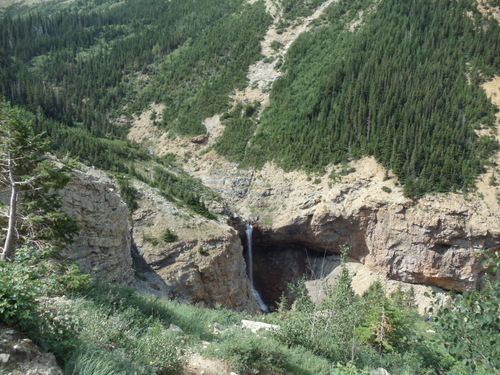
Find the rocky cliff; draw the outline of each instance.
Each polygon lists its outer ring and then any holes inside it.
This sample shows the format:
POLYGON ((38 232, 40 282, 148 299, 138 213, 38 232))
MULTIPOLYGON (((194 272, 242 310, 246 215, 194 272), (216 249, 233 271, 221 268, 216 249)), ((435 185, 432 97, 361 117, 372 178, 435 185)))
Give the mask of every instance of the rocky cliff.
MULTIPOLYGON (((221 195, 226 209, 233 217, 230 224, 239 232, 244 244, 244 222, 251 222, 256 226, 254 234, 256 282, 273 291, 271 298, 275 299, 288 279, 293 279, 305 272, 309 272, 311 277, 322 277, 327 275, 312 275, 309 258, 338 253, 341 244, 350 245, 352 261, 359 263, 353 268, 365 267, 364 285, 378 278, 413 284, 432 285, 447 289, 465 290, 477 282, 483 271, 476 250, 497 245, 500 241, 500 189, 494 177, 500 172, 499 167, 487 167, 485 173, 477 181, 477 191, 466 193, 433 194, 415 201, 404 197, 396 177, 387 172, 370 157, 344 166, 331 166, 323 173, 285 172, 268 162, 261 170, 243 169, 216 154, 210 147, 225 130, 219 115, 206 119, 204 125, 207 131, 203 141, 175 138, 162 133, 150 120, 152 111, 161 112, 162 103, 154 104, 131 124, 130 139, 145 144, 155 155, 176 154, 183 162, 184 169, 221 195)), ((277 34, 276 27, 280 19, 280 14, 271 1, 265 1, 274 21, 262 42, 263 59, 250 67, 248 76, 249 86, 243 91, 234 91, 234 104, 260 102, 262 111, 269 102, 269 88, 281 73, 275 70, 275 65, 266 63, 283 57, 288 48, 299 35, 310 28, 314 19, 321 16, 322 6, 309 19, 299 19, 277 34), (278 51, 270 48, 273 42, 280 42, 284 47, 278 51)), ((484 85, 485 91, 493 102, 500 106, 499 76, 484 85)), ((154 250, 147 258, 154 264, 168 252, 177 253, 172 244, 166 251, 154 250)), ((169 268, 175 270, 175 259, 183 259, 171 255, 169 268)), ((492 129, 481 129, 479 133, 496 135, 492 129)), ((193 249, 199 243, 187 242, 183 246, 193 249)), ((492 165, 500 165, 498 153, 492 165)), ((199 232, 200 239, 207 234, 202 228, 199 232)), ((164 273, 164 278, 175 278, 164 273)))
POLYGON ((131 241, 128 218, 129 214, 128 208, 120 197, 118 188, 114 181, 104 173, 93 169, 85 168, 80 171, 74 171, 70 182, 61 193, 63 200, 63 208, 71 216, 76 218, 81 229, 74 239, 74 243, 65 249, 63 256, 78 263, 83 272, 97 273, 102 280, 131 284, 134 280, 134 273, 132 268, 131 247, 131 241))
POLYGON ((186 209, 178 207, 161 196, 157 190, 137 181, 134 182, 140 196, 139 201, 140 208, 133 213, 129 222, 129 211, 122 199, 114 180, 101 171, 82 167, 82 171, 74 171, 70 182, 61 193, 64 210, 71 216, 76 218, 81 228, 72 245, 64 249, 63 256, 78 263, 82 271, 92 273, 106 281, 134 284, 140 289, 174 299, 213 307, 217 305, 253 312, 259 311, 253 298, 250 285, 246 272, 246 265, 243 255, 243 249, 238 233, 224 222, 223 218, 219 221, 211 221, 194 215, 186 209), (137 280, 132 265, 131 248, 135 250, 138 275, 137 280), (176 238, 165 240, 164 235, 168 229, 176 238))
POLYGON ((327 175, 311 177, 298 173, 285 174, 271 166, 264 168, 258 176, 253 179, 246 199, 236 206, 244 215, 259 222, 262 243, 298 243, 311 249, 336 253, 342 243, 350 244, 352 257, 389 278, 411 283, 435 285, 447 289, 463 290, 474 283, 483 270, 475 250, 495 246, 500 240, 500 210, 497 202, 486 202, 478 193, 467 196, 457 194, 431 195, 416 201, 403 197, 401 189, 394 178, 384 181, 384 170, 372 159, 366 159, 353 164, 355 171, 334 181, 327 175), (284 186, 282 181, 288 181, 288 186, 284 186))
POLYGON ((221 195, 225 206, 233 217, 231 224, 241 235, 242 243, 245 244, 244 222, 255 224, 254 241, 256 252, 254 271, 256 282, 265 288, 274 290, 268 298, 275 299, 289 281, 308 270, 307 258, 313 254, 338 253, 340 244, 350 245, 353 260, 364 266, 373 277, 363 279, 366 284, 377 278, 403 282, 413 285, 431 285, 447 289, 465 290, 477 282, 484 270, 475 250, 496 246, 500 241, 500 187, 491 181, 496 169, 491 168, 477 181, 478 191, 466 193, 432 194, 418 200, 405 198, 396 177, 387 172, 372 158, 365 158, 346 166, 332 166, 323 173, 313 174, 297 171, 287 173, 268 162, 261 170, 242 169, 207 149, 221 131, 219 121, 215 117, 206 123, 210 141, 206 144, 194 143, 184 139, 174 139, 163 136, 148 121, 149 113, 145 112, 133 125, 130 138, 149 139, 148 147, 160 156, 167 152, 174 153, 184 160, 184 169, 221 195))
POLYGON ((217 305, 253 312, 259 311, 253 298, 243 255, 243 248, 238 233, 224 222, 223 217, 219 221, 206 219, 193 214, 186 209, 169 202, 154 189, 136 181, 135 186, 140 193, 139 208, 133 214, 133 235, 138 250, 152 269, 161 277, 161 281, 157 281, 154 287, 172 298, 191 303, 199 303, 203 305, 213 307, 217 305), (170 236, 165 236, 167 230, 170 236))

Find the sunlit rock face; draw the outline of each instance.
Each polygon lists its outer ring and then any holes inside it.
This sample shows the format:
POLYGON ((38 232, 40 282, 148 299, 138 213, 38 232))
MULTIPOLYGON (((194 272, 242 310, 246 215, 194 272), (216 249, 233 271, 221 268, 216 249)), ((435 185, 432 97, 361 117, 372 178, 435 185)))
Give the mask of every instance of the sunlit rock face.
POLYGON ((243 256, 243 247, 238 232, 226 223, 224 219, 210 220, 194 214, 184 207, 179 207, 166 199, 155 189, 137 181, 134 185, 140 196, 138 200, 139 208, 132 213, 133 237, 138 250, 152 270, 160 276, 163 285, 157 285, 157 289, 161 289, 164 295, 176 300, 211 307, 220 306, 253 313, 259 310, 253 296, 243 256), (175 235, 171 240, 164 240, 164 234, 167 229, 175 235))
MULTIPOLYGON (((341 245, 348 244, 351 249, 349 256, 369 267, 383 273, 387 278, 417 284, 434 285, 448 290, 452 288, 462 291, 475 284, 483 269, 480 259, 475 250, 495 246, 498 240, 498 230, 481 230, 476 226, 465 208, 459 212, 450 207, 436 211, 423 209, 421 205, 415 205, 410 201, 403 204, 386 203, 358 208, 351 206, 348 212, 344 206, 321 204, 309 215, 290 217, 289 222, 282 226, 270 227, 263 226, 258 230, 254 240, 257 254, 262 254, 264 268, 280 255, 270 255, 265 253, 277 251, 279 253, 287 248, 291 250, 282 257, 282 262, 289 263, 288 259, 294 251, 299 263, 307 256, 307 251, 317 253, 338 254, 341 245)), ((259 264, 258 255, 255 262, 259 264)))
POLYGON ((74 171, 71 180, 61 193, 63 200, 63 208, 68 214, 76 219, 81 229, 74 239, 74 243, 66 248, 63 252, 63 256, 78 263, 82 271, 96 274, 103 280, 131 284, 134 280, 134 272, 132 268, 130 226, 128 221, 129 211, 120 195, 117 185, 105 173, 92 169, 85 168, 84 171, 74 171))
POLYGON ((470 195, 458 194, 431 194, 414 201, 403 196, 401 187, 394 176, 387 177, 384 169, 372 159, 363 159, 353 164, 355 172, 334 180, 326 173, 314 178, 302 172, 284 172, 272 165, 267 165, 255 174, 243 199, 233 198, 231 208, 238 220, 234 220, 237 228, 239 221, 253 223, 256 228, 254 241, 258 254, 260 244, 263 252, 285 248, 291 244, 295 247, 308 249, 321 253, 338 254, 341 245, 346 244, 350 247, 350 257, 386 278, 414 284, 424 284, 462 291, 476 284, 484 271, 480 258, 475 251, 496 246, 500 243, 500 207, 497 199, 489 199, 486 191, 483 200, 479 194, 470 195))

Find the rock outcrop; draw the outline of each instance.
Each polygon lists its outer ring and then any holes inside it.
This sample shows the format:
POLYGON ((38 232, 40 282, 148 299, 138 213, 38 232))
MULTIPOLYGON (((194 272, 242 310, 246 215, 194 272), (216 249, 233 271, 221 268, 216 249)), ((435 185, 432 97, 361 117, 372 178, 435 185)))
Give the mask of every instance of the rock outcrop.
POLYGON ((243 256, 243 249, 239 235, 235 230, 223 222, 203 218, 192 214, 186 209, 179 207, 163 198, 157 190, 137 181, 135 186, 142 195, 139 201, 139 209, 133 213, 133 236, 138 249, 148 264, 162 278, 162 285, 157 285, 157 289, 163 290, 170 298, 191 303, 198 303, 209 307, 222 306, 255 313, 259 309, 254 301, 246 269, 246 265, 243 256), (163 236, 168 230, 170 237, 163 236))
MULTIPOLYGON (((338 253, 340 245, 348 243, 352 250, 350 256, 384 278, 415 284, 425 284, 462 291, 475 284, 484 271, 475 250, 496 246, 500 241, 500 188, 489 183, 492 171, 477 180, 478 190, 467 194, 431 194, 416 201, 404 197, 396 176, 388 173, 372 158, 364 158, 346 167, 332 166, 321 174, 309 174, 299 171, 285 172, 269 162, 260 170, 242 169, 201 145, 193 145, 178 139, 163 139, 152 146, 160 157, 167 150, 184 158, 187 152, 191 157, 182 165, 186 171, 220 194, 227 209, 236 219, 232 224, 241 235, 244 244, 244 222, 255 223, 254 248, 272 252, 273 248, 302 247, 320 252, 338 253)), ((254 259, 256 263, 255 273, 259 274, 258 259, 254 259)), ((271 276, 278 277, 277 271, 271 276)))
POLYGON ((480 259, 474 251, 497 245, 500 241, 500 210, 497 203, 492 205, 476 196, 466 196, 457 194, 431 195, 416 201, 404 197, 394 178, 384 181, 384 170, 372 159, 366 159, 354 164, 357 172, 343 177, 340 181, 334 182, 326 176, 319 176, 315 182, 298 172, 286 174, 269 165, 253 180, 247 197, 235 207, 249 219, 258 222, 253 246, 293 243, 321 252, 338 253, 340 245, 347 243, 352 249, 350 256, 391 279, 417 284, 435 285, 447 289, 464 290, 475 283, 483 270, 480 259), (387 185, 391 192, 384 191, 382 187, 387 185))
POLYGON ((57 363, 54 355, 44 351, 30 339, 25 335, 13 329, 0 326, 0 373, 8 375, 63 375, 63 372, 57 363))
POLYGON ((63 256, 78 263, 82 271, 96 274, 103 280, 131 284, 134 280, 134 272, 132 268, 130 226, 128 221, 129 213, 128 208, 119 195, 119 190, 115 182, 104 173, 93 169, 85 168, 81 171, 74 171, 70 182, 60 193, 63 198, 63 209, 71 216, 76 218, 81 229, 74 239, 74 243, 64 250, 63 256))

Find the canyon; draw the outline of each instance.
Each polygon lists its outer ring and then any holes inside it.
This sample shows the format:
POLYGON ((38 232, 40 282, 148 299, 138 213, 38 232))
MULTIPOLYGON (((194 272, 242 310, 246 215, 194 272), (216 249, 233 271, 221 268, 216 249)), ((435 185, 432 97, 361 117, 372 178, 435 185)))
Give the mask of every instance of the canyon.
MULTIPOLYGON (((497 246, 500 241, 500 189, 493 179, 500 161, 498 153, 477 182, 477 191, 429 194, 416 200, 404 197, 403 190, 396 177, 371 158, 363 158, 342 166, 331 165, 321 173, 299 171, 285 172, 269 161, 262 169, 243 168, 219 155, 211 148, 225 129, 218 114, 205 120, 206 134, 192 139, 169 136, 156 127, 151 115, 155 112, 160 123, 163 104, 153 102, 149 108, 130 122, 129 139, 142 145, 156 156, 175 155, 186 172, 217 193, 222 199, 203 202, 211 211, 219 215, 217 220, 207 220, 169 202, 158 191, 139 181, 130 180, 140 194, 139 208, 130 214, 130 223, 126 219, 128 214, 106 195, 118 193, 118 187, 109 187, 109 178, 101 178, 102 185, 93 196, 101 199, 90 204, 85 199, 65 199, 71 205, 93 207, 100 210, 111 202, 110 211, 121 219, 106 219, 106 214, 86 214, 93 209, 71 208, 68 213, 76 214, 84 230, 74 246, 85 271, 97 266, 120 282, 132 283, 130 247, 145 264, 135 279, 139 288, 183 301, 211 306, 221 305, 251 312, 258 312, 247 273, 245 223, 254 225, 254 282, 267 304, 274 305, 288 284, 306 275, 311 292, 318 294, 318 282, 324 278, 333 282, 340 246, 350 246, 349 265, 354 274, 353 287, 360 294, 375 280, 383 280, 389 293, 399 285, 415 289, 421 313, 431 305, 426 295, 429 285, 438 289, 463 291, 473 287, 481 280, 484 270, 477 251, 497 246), (112 242, 124 252, 119 256, 106 244, 107 256, 98 250, 104 248, 96 242, 112 242), (170 243, 160 240, 166 228, 177 235, 177 240, 170 243), (97 232, 106 229, 109 239, 90 233, 94 227, 97 232), (83 241, 89 250, 82 251, 83 241), (98 224, 85 223, 96 219, 98 224), (121 229, 111 229, 115 225, 121 229)), ((312 21, 321 15, 324 5, 306 19, 298 19, 278 34, 276 28, 281 12, 268 1, 268 10, 275 20, 262 42, 263 59, 249 68, 249 88, 233 94, 234 104, 259 102, 262 110, 269 103, 269 87, 281 73, 273 64, 263 62, 282 58, 296 37, 307 30, 312 21), (284 47, 277 51, 269 47, 273 41, 279 41, 284 47)), ((500 89, 496 78, 483 86, 489 97, 498 106, 500 89)), ((498 138, 493 129, 485 129, 478 132, 491 132, 498 138)), ((363 23, 361 16, 352 31, 363 23)), ((90 188, 81 186, 82 192, 90 188)))
MULTIPOLYGON (((139 289, 170 298, 211 307, 224 306, 255 313, 259 310, 253 297, 245 260, 247 253, 245 223, 253 224, 254 270, 255 283, 267 304, 274 306, 289 283, 306 276, 311 293, 321 294, 319 286, 324 279, 334 283, 341 245, 347 244, 350 248, 348 265, 354 276, 353 287, 360 294, 376 279, 384 281, 389 292, 401 284, 405 290, 413 286, 421 312, 430 306, 430 300, 424 296, 430 286, 441 289, 463 291, 475 286, 481 280, 484 270, 477 250, 497 246, 500 238, 499 202, 489 202, 481 191, 468 194, 432 194, 415 201, 404 197, 395 177, 390 175, 388 180, 383 168, 369 157, 352 163, 353 172, 332 180, 332 169, 323 174, 309 175, 304 172, 285 172, 269 164, 259 171, 239 169, 211 151, 187 162, 188 170, 222 197, 221 203, 207 202, 220 211, 218 220, 210 220, 197 216, 167 200, 155 189, 139 181, 131 181, 140 194, 138 209, 129 214, 112 179, 104 173, 91 169, 75 172, 73 180, 63 193, 68 213, 78 218, 82 232, 66 255, 79 262, 85 271, 94 271, 114 281, 134 283, 131 248, 146 264, 142 267, 135 266, 135 282, 139 289), (172 243, 160 239, 167 227, 178 236, 172 243)), ((204 146, 189 144, 191 149, 201 151, 204 146)))
MULTIPOLYGON (((254 269, 257 287, 262 288, 265 301, 272 304, 286 288, 286 283, 296 280, 305 274, 312 280, 325 278, 335 268, 325 266, 325 262, 338 265, 338 260, 326 261, 333 254, 338 254, 340 246, 346 244, 350 247, 350 267, 355 273, 353 282, 356 292, 361 293, 376 279, 385 280, 389 292, 398 282, 416 288, 421 312, 430 305, 430 300, 425 297, 427 285, 449 290, 463 291, 474 286, 481 278, 484 270, 476 251, 498 245, 500 236, 500 189, 494 181, 496 169, 500 161, 498 152, 477 182, 477 191, 466 193, 431 194, 415 200, 404 197, 403 190, 396 177, 371 158, 354 161, 348 166, 331 166, 322 173, 308 173, 301 171, 285 172, 269 161, 261 170, 241 168, 210 149, 224 131, 219 114, 205 120, 206 134, 199 139, 174 138, 164 133, 150 121, 152 112, 161 113, 165 106, 158 102, 132 121, 128 138, 144 145, 155 155, 175 154, 182 163, 184 170, 221 195, 223 204, 212 205, 216 212, 228 215, 230 225, 238 231, 242 244, 246 243, 244 224, 251 223, 254 227, 255 264, 254 269), (314 259, 322 259, 320 267, 314 259)), ((322 10, 331 2, 326 2, 309 17, 297 20, 278 34, 276 28, 281 17, 280 9, 268 1, 266 7, 275 20, 261 43, 263 59, 249 68, 247 89, 233 94, 234 104, 259 102, 261 111, 269 104, 269 87, 282 73, 270 61, 281 60, 289 47, 300 34, 309 30, 313 21, 322 15, 322 10), (276 40, 284 47, 276 51, 269 46, 276 40)), ((500 87, 496 78, 483 84, 485 91, 492 102, 499 105, 500 87)), ((499 139, 494 129, 482 129, 479 133, 493 135, 499 139)), ((362 26, 363 13, 350 31, 362 26)))

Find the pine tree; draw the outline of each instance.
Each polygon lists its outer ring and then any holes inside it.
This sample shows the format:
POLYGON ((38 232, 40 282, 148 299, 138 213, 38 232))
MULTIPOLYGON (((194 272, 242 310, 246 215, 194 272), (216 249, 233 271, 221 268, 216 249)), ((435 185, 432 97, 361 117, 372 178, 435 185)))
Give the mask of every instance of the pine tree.
POLYGON ((9 204, 2 214, 0 220, 2 236, 0 241, 3 241, 1 256, 1 260, 13 260, 16 246, 22 244, 40 247, 49 244, 56 246, 71 242, 71 238, 77 230, 76 222, 65 214, 61 209, 61 198, 56 194, 57 190, 65 186, 69 180, 66 166, 60 167, 50 160, 46 153, 49 144, 42 138, 42 134, 34 135, 26 116, 19 109, 13 108, 7 103, 1 103, 0 108, 0 186, 9 190, 10 195, 9 204))

